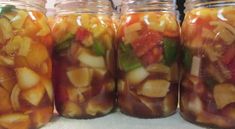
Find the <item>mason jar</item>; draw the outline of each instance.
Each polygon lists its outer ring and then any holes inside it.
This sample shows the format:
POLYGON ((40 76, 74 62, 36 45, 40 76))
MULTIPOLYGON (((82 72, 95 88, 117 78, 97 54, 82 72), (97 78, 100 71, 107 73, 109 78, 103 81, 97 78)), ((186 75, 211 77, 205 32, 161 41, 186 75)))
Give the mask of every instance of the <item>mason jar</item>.
POLYGON ((178 89, 178 82, 179 78, 178 73, 179 72, 178 63, 180 35, 179 26, 177 22, 175 9, 176 8, 173 0, 167 0, 163 2, 156 0, 123 0, 122 5, 122 9, 121 24, 119 28, 118 37, 118 101, 121 112, 132 116, 144 118, 152 118, 169 116, 175 112, 177 107, 178 89))
POLYGON ((52 29, 52 32, 56 43, 53 51, 54 63, 54 73, 55 94, 56 108, 60 115, 71 118, 92 118, 105 115, 111 112, 113 108, 115 99, 114 62, 114 56, 113 43, 115 35, 115 32, 113 28, 112 15, 112 8, 109 0, 82 0, 78 1, 76 0, 72 1, 62 0, 56 1, 56 22, 52 29))
POLYGON ((53 92, 51 80, 52 66, 50 55, 51 55, 52 39, 45 15, 44 14, 45 10, 44 5, 46 1, 42 0, 38 1, 30 0, 1 0, 0 3, 0 65, 0 98, 2 99, 0 102, 0 128, 9 129, 23 129, 38 128, 46 124, 50 119, 53 113, 53 92))
POLYGON ((182 38, 183 52, 182 65, 184 70, 181 88, 181 97, 180 101, 181 109, 181 115, 187 120, 197 124, 221 128, 235 128, 235 1, 233 0, 186 0, 186 17, 183 23, 182 32, 182 38))

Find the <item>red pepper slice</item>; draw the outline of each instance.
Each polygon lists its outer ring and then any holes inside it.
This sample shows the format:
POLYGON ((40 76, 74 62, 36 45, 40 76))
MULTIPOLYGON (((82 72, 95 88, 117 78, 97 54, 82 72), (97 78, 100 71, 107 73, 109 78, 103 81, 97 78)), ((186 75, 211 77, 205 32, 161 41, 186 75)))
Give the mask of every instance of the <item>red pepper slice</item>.
POLYGON ((76 33, 76 37, 75 40, 78 41, 83 41, 85 39, 91 34, 87 29, 83 28, 78 28, 76 33))

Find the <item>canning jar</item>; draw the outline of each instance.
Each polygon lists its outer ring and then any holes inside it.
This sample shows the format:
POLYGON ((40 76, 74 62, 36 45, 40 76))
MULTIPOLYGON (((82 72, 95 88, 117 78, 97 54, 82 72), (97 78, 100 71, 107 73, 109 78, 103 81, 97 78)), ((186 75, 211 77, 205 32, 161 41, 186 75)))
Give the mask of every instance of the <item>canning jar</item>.
POLYGON ((120 24, 118 35, 118 72, 119 76, 118 83, 118 101, 121 112, 133 116, 144 118, 166 117, 172 114, 176 111, 178 94, 178 61, 177 63, 179 44, 179 26, 176 19, 175 12, 175 6, 173 0, 167 0, 163 2, 159 0, 141 0, 137 1, 133 0, 123 0, 122 7, 121 26, 120 24))
POLYGON ((181 115, 187 120, 191 122, 208 126, 213 126, 221 128, 235 128, 235 1, 233 0, 186 0, 186 17, 183 23, 182 32, 183 56, 182 64, 184 70, 181 89, 181 115))
POLYGON ((15 0, 14 1, 8 0, 1 0, 0 4, 0 73, 0 128, 9 129, 20 129, 39 128, 49 121, 53 113, 53 92, 51 78, 52 65, 50 55, 52 43, 52 38, 49 27, 44 13, 45 12, 43 4, 47 1, 15 0))
POLYGON ((54 59, 54 76, 56 107, 58 111, 62 116, 72 118, 92 118, 102 116, 112 111, 114 103, 114 92, 115 88, 114 75, 114 55, 113 44, 115 33, 113 28, 111 4, 109 0, 76 0, 72 1, 60 0, 56 4, 56 22, 52 29, 52 32, 56 43, 55 44, 53 55, 54 59))

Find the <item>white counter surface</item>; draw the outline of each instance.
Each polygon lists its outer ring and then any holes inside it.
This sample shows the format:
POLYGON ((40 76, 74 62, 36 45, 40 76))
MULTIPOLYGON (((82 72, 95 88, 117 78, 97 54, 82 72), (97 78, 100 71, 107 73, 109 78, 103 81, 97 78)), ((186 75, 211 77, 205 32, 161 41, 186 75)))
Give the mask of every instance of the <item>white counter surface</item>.
POLYGON ((140 119, 131 117, 124 115, 119 112, 116 112, 103 117, 90 120, 82 120, 68 119, 56 116, 52 119, 52 122, 51 122, 41 129, 205 129, 192 124, 182 119, 178 113, 172 116, 166 118, 158 119, 140 119))

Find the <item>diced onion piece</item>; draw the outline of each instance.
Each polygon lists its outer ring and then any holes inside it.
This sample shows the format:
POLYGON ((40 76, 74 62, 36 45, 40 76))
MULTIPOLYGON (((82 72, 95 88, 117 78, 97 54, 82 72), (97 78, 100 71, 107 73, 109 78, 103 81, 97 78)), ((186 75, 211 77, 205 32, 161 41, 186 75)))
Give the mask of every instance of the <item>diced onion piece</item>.
POLYGON ((51 80, 46 79, 42 79, 41 81, 44 86, 48 96, 51 101, 55 100, 54 99, 54 93, 52 84, 51 80))
POLYGON ((92 78, 92 71, 90 69, 86 68, 76 68, 78 69, 73 69, 67 72, 67 75, 70 81, 73 85, 73 86, 78 87, 86 87, 90 85, 92 78))
POLYGON ((148 70, 147 72, 146 69, 143 67, 139 67, 141 68, 138 68, 129 72, 130 73, 127 73, 126 77, 127 81, 128 81, 132 84, 136 84, 141 82, 147 78, 149 74, 148 70))
POLYGON ((140 95, 141 95, 153 98, 165 97, 169 91, 170 86, 170 82, 169 82, 165 80, 149 80, 145 82, 142 87, 137 90, 137 94, 140 95))
POLYGON ((25 67, 21 68, 19 68, 15 69, 16 73, 17 80, 19 84, 19 87, 22 89, 26 89, 34 87, 40 80, 40 76, 36 73, 30 69, 25 67))
POLYGON ((14 114, 1 115, 0 118, 0 126, 1 126, 8 129, 28 129, 30 125, 30 119, 28 115, 18 113, 14 113, 14 114))
POLYGON ((13 89, 10 97, 12 106, 15 111, 16 111, 20 108, 19 97, 21 90, 18 86, 17 84, 13 89))
POLYGON ((205 51, 209 57, 209 59, 213 62, 217 61, 221 56, 221 55, 222 54, 217 51, 216 50, 212 45, 205 45, 204 48, 205 51))
POLYGON ((235 101, 235 86, 232 84, 220 84, 216 85, 213 91, 213 93, 217 107, 218 109, 222 109, 223 108, 227 105, 231 103, 234 103, 235 101))
POLYGON ((193 75, 198 77, 200 73, 201 62, 201 58, 200 57, 194 56, 192 60, 191 74, 192 75, 193 75))
POLYGON ((71 102, 66 102, 64 105, 64 110, 62 114, 62 115, 70 117, 74 117, 79 116, 82 114, 82 110, 80 106, 79 108, 79 105, 75 103, 71 102))
POLYGON ((105 68, 106 66, 105 67, 105 62, 104 57, 100 56, 94 56, 84 51, 80 53, 78 57, 78 60, 82 63, 90 67, 95 68, 105 68))
POLYGON ((100 100, 97 99, 93 99, 89 101, 87 106, 86 109, 86 113, 93 116, 97 115, 99 113, 106 114, 110 112, 112 110, 113 106, 110 102, 110 104, 108 103, 102 102, 104 103, 98 101, 100 100))
POLYGON ((14 28, 19 29, 23 27, 21 26, 23 26, 26 19, 28 15, 28 13, 26 11, 20 10, 18 12, 17 10, 17 15, 13 18, 11 20, 11 24, 14 28))
POLYGON ((39 83, 38 85, 30 89, 28 89, 24 91, 22 91, 22 94, 23 98, 31 104, 35 106, 38 106, 42 99, 45 93, 45 89, 42 84, 39 83))
POLYGON ((125 35, 128 35, 132 33, 133 32, 134 32, 138 31, 142 29, 142 26, 140 22, 139 22, 132 24, 125 28, 125 35))
POLYGON ((198 114, 202 112, 203 110, 203 106, 202 102, 199 97, 195 96, 191 97, 193 98, 188 102, 188 109, 192 112, 196 114, 198 114))

